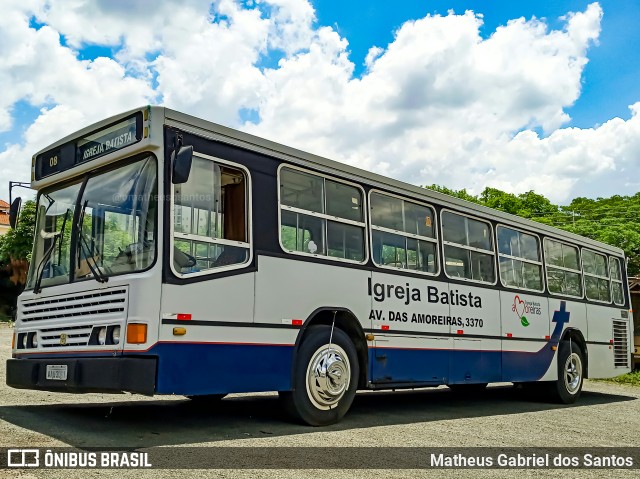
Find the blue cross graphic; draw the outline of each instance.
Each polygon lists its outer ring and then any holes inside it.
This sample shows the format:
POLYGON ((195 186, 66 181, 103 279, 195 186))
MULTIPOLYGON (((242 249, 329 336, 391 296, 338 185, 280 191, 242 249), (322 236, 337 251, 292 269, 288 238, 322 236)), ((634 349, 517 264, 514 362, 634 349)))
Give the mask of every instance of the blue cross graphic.
POLYGON ((566 311, 566 301, 561 301, 560 304, 560 309, 555 311, 553 317, 552 321, 561 324, 569 322, 570 314, 570 313, 566 311))

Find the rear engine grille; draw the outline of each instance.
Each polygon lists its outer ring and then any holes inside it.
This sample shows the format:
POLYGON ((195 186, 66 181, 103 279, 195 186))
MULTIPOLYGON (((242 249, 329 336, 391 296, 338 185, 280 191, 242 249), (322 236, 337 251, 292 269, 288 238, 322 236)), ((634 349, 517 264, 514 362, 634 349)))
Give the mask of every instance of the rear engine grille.
POLYGON ((21 305, 21 320, 26 323, 45 320, 70 318, 87 319, 107 319, 111 317, 122 318, 126 315, 127 288, 114 288, 106 290, 87 292, 79 294, 58 296, 40 299, 24 301, 21 305))
POLYGON ((629 367, 628 329, 627 321, 613 320, 613 339, 614 361, 614 367, 627 368, 629 367))

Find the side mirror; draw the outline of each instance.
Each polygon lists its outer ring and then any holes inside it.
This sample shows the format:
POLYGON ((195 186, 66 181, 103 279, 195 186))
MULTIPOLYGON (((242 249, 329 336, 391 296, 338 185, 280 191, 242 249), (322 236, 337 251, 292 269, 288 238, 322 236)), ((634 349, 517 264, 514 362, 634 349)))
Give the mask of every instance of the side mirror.
POLYGON ((172 184, 182 184, 188 181, 192 164, 193 152, 193 146, 181 146, 176 155, 175 150, 172 156, 172 184))
POLYGON ((21 206, 22 199, 19 197, 14 200, 10 206, 9 215, 9 222, 12 229, 16 228, 18 221, 19 213, 21 206))

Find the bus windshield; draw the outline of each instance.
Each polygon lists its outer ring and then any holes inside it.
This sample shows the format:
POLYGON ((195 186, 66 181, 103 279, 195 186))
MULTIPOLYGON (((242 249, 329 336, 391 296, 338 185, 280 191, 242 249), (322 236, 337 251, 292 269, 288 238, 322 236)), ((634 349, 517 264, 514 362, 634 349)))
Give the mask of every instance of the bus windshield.
POLYGON ((93 277, 104 277, 144 270, 151 266, 156 254, 157 169, 155 158, 150 156, 115 169, 92 174, 87 178, 85 188, 81 189, 82 181, 44 191, 39 197, 37 210, 36 235, 27 288, 32 288, 40 282, 39 286, 45 287, 93 277), (70 251, 75 238, 75 252, 70 251), (80 228, 74 222, 75 215, 80 228), (76 216, 76 208, 81 209, 76 216), (78 197, 82 189, 82 198, 78 197))

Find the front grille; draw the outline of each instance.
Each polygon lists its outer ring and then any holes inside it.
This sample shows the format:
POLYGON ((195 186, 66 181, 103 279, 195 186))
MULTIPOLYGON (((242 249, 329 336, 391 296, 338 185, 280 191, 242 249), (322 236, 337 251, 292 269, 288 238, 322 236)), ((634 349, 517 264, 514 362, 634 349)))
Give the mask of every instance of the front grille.
POLYGON ((89 344, 92 328, 91 324, 85 326, 65 327, 44 329, 40 330, 40 336, 39 343, 42 348, 48 348, 72 346, 85 346, 89 344), (66 339, 61 343, 61 338, 64 333, 66 339))
POLYGON ((74 322, 79 321, 101 319, 121 319, 125 317, 127 305, 127 289, 119 287, 97 291, 93 291, 76 294, 56 296, 48 298, 30 300, 26 300, 21 303, 21 320, 25 323, 56 319, 74 318, 74 322))
POLYGON ((614 367, 627 368, 629 367, 628 327, 627 321, 613 320, 613 339, 614 361, 614 367))

